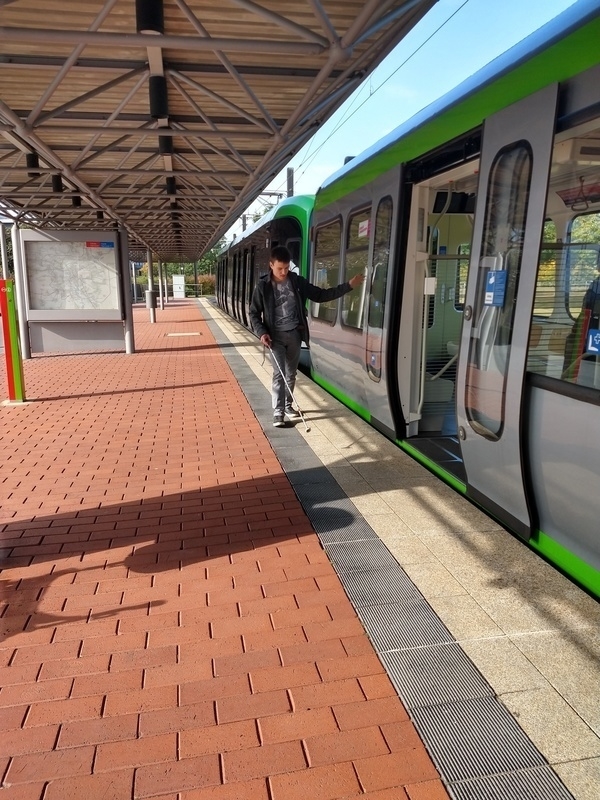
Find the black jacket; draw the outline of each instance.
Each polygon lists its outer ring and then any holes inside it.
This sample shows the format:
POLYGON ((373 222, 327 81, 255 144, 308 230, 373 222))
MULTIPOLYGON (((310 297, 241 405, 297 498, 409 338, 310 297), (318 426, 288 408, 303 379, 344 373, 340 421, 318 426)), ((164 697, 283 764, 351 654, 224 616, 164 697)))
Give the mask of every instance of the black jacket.
MULTIPOLYGON (((298 274, 289 271, 288 276, 293 288, 298 310, 298 317, 302 322, 302 339, 309 345, 309 333, 307 321, 306 301, 323 302, 334 300, 352 291, 352 287, 347 282, 334 287, 325 289, 317 287, 298 274)), ((253 292, 250 307, 250 319, 253 330, 259 338, 266 333, 272 336, 275 328, 275 302, 274 293, 271 281, 271 271, 260 277, 253 292)))

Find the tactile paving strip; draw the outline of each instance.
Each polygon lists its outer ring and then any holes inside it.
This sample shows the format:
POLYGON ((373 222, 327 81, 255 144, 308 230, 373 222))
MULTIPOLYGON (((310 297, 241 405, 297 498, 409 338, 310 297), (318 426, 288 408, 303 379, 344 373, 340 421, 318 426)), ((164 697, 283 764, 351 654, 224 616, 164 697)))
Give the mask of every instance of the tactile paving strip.
POLYGON ((339 573, 350 571, 354 572, 358 571, 367 572, 384 567, 394 567, 397 563, 391 553, 380 539, 376 537, 367 539, 334 542, 324 546, 327 554, 339 573))
POLYGON ((525 735, 507 709, 493 695, 412 709, 412 715, 434 759, 439 765, 450 783, 486 776, 517 771, 545 765, 545 761, 540 753, 525 735))
POLYGON ((476 780, 456 783, 450 789, 452 796, 457 800, 572 800, 572 796, 565 788, 558 777, 548 766, 506 774, 494 775, 476 780))
MULTIPOLYGON (((371 640, 380 654, 387 651, 429 646, 453 641, 453 637, 426 601, 422 599, 412 603, 394 602, 391 596, 387 605, 357 608, 357 612, 363 623, 371 640)), ((343 583, 344 576, 340 575, 343 583)))
POLYGON ((435 705, 468 698, 473 698, 491 695, 491 687, 456 642, 448 642, 443 644, 382 653, 381 658, 394 684, 408 709, 424 706, 435 705))
POLYGON ((398 569, 397 565, 386 568, 371 570, 367 573, 359 572, 345 572, 344 577, 344 587, 346 592, 356 608, 381 605, 389 602, 391 595, 405 602, 415 602, 423 597, 403 570, 398 569))
MULTIPOLYGON (((365 628, 454 800, 570 800, 574 799, 471 662, 422 595, 297 431, 271 428, 270 397, 241 356, 231 347, 222 351, 241 384, 292 485, 339 576, 365 628)), ((218 342, 230 344, 218 325, 209 320, 210 329, 218 342)))

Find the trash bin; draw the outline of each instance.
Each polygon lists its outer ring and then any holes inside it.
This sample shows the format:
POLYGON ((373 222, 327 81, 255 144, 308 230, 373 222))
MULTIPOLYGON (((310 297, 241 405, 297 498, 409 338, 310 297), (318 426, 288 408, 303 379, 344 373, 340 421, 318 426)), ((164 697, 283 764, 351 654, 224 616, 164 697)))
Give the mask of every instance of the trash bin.
POLYGON ((156 309, 157 305, 157 292, 153 290, 146 290, 145 294, 146 306, 149 309, 156 309))

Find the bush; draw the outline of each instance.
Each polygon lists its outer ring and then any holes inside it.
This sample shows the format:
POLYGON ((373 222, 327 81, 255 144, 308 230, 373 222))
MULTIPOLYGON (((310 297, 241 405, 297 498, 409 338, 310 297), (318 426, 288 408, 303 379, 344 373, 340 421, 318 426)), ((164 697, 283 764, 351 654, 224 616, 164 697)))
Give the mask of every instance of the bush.
POLYGON ((198 276, 198 280, 197 287, 193 282, 185 284, 185 293, 186 297, 192 297, 210 295, 214 295, 215 291, 215 276, 207 275, 198 276))

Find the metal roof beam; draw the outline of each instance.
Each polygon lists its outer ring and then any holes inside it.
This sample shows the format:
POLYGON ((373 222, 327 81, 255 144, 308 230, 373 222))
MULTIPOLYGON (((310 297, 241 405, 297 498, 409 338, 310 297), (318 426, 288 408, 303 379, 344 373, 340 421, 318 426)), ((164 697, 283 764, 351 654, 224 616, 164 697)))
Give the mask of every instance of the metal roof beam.
MULTIPOLYGON (((396 19, 405 15, 417 5, 422 4, 422 0, 407 0, 403 6, 381 16, 374 24, 367 27, 358 35, 354 39, 351 46, 354 46, 369 38, 381 29, 387 26, 396 19)), ((387 6, 391 4, 391 0, 388 0, 387 6)), ((379 11, 384 11, 383 6, 379 11)))
POLYGON ((337 33, 331 21, 325 11, 320 0, 309 0, 309 2, 312 7, 316 17, 325 32, 330 43, 336 42, 339 38, 337 33))
MULTIPOLYGON (((146 81, 147 75, 144 71, 134 85, 107 118, 104 128, 107 128, 118 115, 123 108, 128 104, 146 81)), ((96 143, 101 134, 93 136, 87 143, 73 162, 73 167, 77 167, 81 162, 89 151, 96 143)))
MULTIPOLYGON (((144 168, 143 164, 138 167, 118 168, 120 167, 87 167, 78 169, 78 174, 84 175, 140 175, 170 177, 173 176, 177 177, 183 173, 173 170, 169 170, 157 168, 144 168)), ((202 170, 195 165, 189 164, 190 169, 193 169, 197 175, 203 179, 208 178, 214 178, 219 176, 232 177, 239 177, 239 173, 234 171, 212 170, 202 170)), ((156 158, 160 158, 159 154, 156 154, 156 158)), ((57 172, 56 168, 53 172, 57 172)))
POLYGON ((238 116, 247 120, 252 124, 271 134, 273 130, 267 123, 254 117, 243 109, 188 77, 185 74, 176 72, 171 69, 167 69, 167 75, 176 77, 182 82, 202 93, 224 106, 238 116))
POLYGON ((48 120, 57 117, 61 117, 66 112, 73 108, 99 96, 104 93, 129 80, 139 74, 146 71, 146 65, 130 71, 108 82, 67 102, 56 108, 38 116, 36 124, 39 126, 48 120))
MULTIPOLYGON (((318 74, 318 70, 313 68, 266 65, 238 65, 234 68, 238 74, 262 77, 286 78, 290 77, 312 79, 318 74)), ((146 59, 133 60, 117 59, 81 58, 73 65, 72 70, 124 70, 129 71, 148 67, 146 59)), ((37 67, 44 68, 49 67, 60 68, 64 62, 63 58, 52 56, 35 56, 10 53, 12 54, 0 54, 0 64, 2 68, 37 67)), ((225 65, 193 63, 193 64, 169 60, 169 64, 174 70, 190 73, 200 73, 209 75, 224 74, 228 71, 225 65)))
MULTIPOLYGON (((65 61, 61 68, 44 91, 27 119, 27 125, 32 127, 47 102, 56 90, 70 70, 85 47, 85 43, 80 40, 71 54, 65 61)), ((94 33, 100 27, 118 0, 107 0, 107 1, 93 22, 88 30, 94 33)))
MULTIPOLYGON (((265 140, 271 136, 263 131, 243 127, 237 128, 206 130, 183 128, 152 128, 117 126, 112 126, 108 129, 101 126, 91 125, 49 125, 42 128, 47 134, 95 134, 124 136, 128 137, 137 136, 144 138, 150 136, 180 136, 184 138, 214 138, 237 137, 245 139, 258 139, 265 140)), ((13 130, 12 126, 5 124, 0 124, 0 132, 13 130)))
MULTIPOLYGON (((153 37, 152 45, 164 49, 209 52, 219 50, 235 52, 270 53, 276 54, 319 55, 327 48, 319 43, 249 39, 239 39, 226 37, 209 39, 196 37, 159 34, 153 37)), ((50 29, 36 29, 4 26, 0 26, 0 38, 15 42, 24 42, 36 44, 82 44, 100 47, 129 48, 148 48, 148 34, 128 34, 50 29)))
POLYGON ((261 16, 268 21, 274 23, 278 26, 309 41, 317 43, 326 48, 329 43, 324 37, 320 36, 309 29, 296 23, 291 20, 265 8, 250 0, 230 0, 235 4, 252 12, 258 16, 261 16))
MULTIPOLYGON (((198 141, 200 142, 213 153, 230 163, 238 167, 247 174, 251 174, 251 168, 245 158, 240 154, 238 149, 229 145, 230 153, 220 149, 203 138, 198 137, 198 141), (238 160, 235 156, 240 156, 238 160)), ((189 153, 193 153, 210 167, 211 163, 206 155, 195 144, 193 140, 188 141, 189 148, 179 148, 177 152, 177 157, 183 157, 189 153)), ((227 139, 224 143, 228 144, 227 139)))
MULTIPOLYGON (((221 202, 218 195, 213 186, 208 187, 198 186, 193 183, 185 173, 179 175, 182 184, 193 191, 197 191, 200 189, 210 189, 210 199, 222 207, 223 211, 226 211, 226 207, 221 202)), ((228 195, 228 200, 237 196, 237 190, 230 186, 223 180, 214 179, 215 181, 228 195)))
MULTIPOLYGON (((61 121, 96 122, 105 122, 106 114, 102 112, 80 111, 66 111, 60 116, 61 121)), ((129 112, 121 111, 115 119, 120 122, 148 123, 150 114, 141 112, 129 112)), ((213 126, 220 125, 240 125, 250 128, 251 123, 236 116, 217 116, 213 115, 211 119, 213 126)), ((169 115, 170 123, 176 121, 182 124, 198 122, 198 114, 173 113, 169 115)), ((14 112, 23 119, 30 113, 27 109, 13 108, 14 112)), ((286 119, 274 120, 278 127, 285 123, 286 119)))
MULTIPOLYGON (((200 118, 203 119, 213 132, 218 132, 219 129, 215 123, 203 113, 202 109, 197 105, 195 101, 184 88, 179 85, 178 81, 174 80, 174 85, 177 90, 186 100, 189 104, 197 113, 200 118)), ((223 142, 230 152, 230 156, 227 157, 224 152, 222 155, 232 162, 241 166, 244 171, 251 173, 250 167, 239 151, 228 139, 224 137, 223 142)), ((201 140, 205 145, 210 146, 204 137, 201 140)), ((193 143, 190 141, 190 147, 193 147, 193 143)))
MULTIPOLYGON (((259 99, 256 94, 242 77, 239 71, 222 51, 214 52, 227 71, 253 103, 260 112, 263 118, 274 133, 278 128, 272 117, 264 105, 259 99)), ((176 0, 177 4, 182 11, 201 36, 209 37, 208 32, 196 17, 184 0, 176 0)), ((171 64, 171 68, 178 72, 183 72, 183 71, 171 64)))

